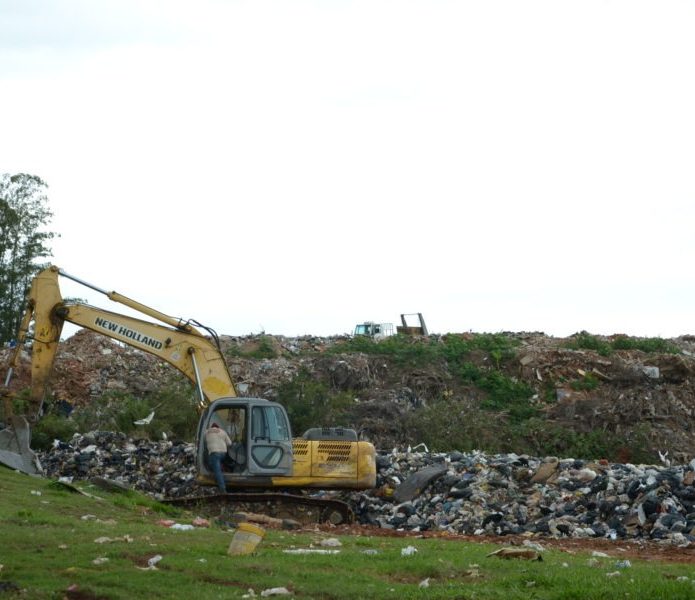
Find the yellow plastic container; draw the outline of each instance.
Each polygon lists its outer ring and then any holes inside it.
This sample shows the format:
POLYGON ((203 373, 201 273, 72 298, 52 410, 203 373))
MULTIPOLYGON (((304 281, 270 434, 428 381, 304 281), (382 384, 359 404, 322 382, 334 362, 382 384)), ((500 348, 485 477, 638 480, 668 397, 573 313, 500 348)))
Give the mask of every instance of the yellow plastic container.
POLYGON ((249 554, 254 551, 265 535, 265 530, 257 526, 250 523, 240 523, 238 526, 228 549, 228 555, 240 555, 249 554))

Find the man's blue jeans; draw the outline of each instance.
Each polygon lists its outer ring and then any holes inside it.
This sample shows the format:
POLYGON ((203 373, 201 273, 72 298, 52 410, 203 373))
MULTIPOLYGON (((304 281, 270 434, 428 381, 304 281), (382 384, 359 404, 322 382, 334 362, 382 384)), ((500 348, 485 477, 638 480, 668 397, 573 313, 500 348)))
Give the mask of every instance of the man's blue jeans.
POLYGON ((215 476, 218 488, 222 493, 226 493, 226 485, 221 464, 227 453, 219 452, 209 453, 209 465, 215 476))

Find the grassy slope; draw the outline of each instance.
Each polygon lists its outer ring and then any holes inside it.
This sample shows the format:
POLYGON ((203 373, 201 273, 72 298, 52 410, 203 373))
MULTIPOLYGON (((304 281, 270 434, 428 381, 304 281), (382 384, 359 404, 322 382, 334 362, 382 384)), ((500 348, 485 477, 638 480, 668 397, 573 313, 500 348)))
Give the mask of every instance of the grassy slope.
MULTIPOLYGON (((234 533, 214 524, 210 529, 175 531, 156 524, 164 516, 150 500, 141 496, 111 494, 89 487, 82 488, 103 499, 90 498, 55 486, 49 480, 31 478, 0 467, 0 565, 0 591, 12 583, 22 589, 21 598, 97 598, 120 599, 145 598, 241 598, 250 587, 258 594, 266 588, 287 587, 299 598, 606 598, 691 598, 695 596, 695 569, 689 566, 653 563, 635 563, 615 578, 606 575, 616 571, 615 559, 600 559, 600 566, 589 567, 587 555, 546 552, 543 562, 507 561, 485 556, 497 546, 431 539, 367 537, 343 537, 339 555, 287 555, 284 549, 316 547, 325 534, 318 532, 291 533, 270 530, 254 555, 233 558, 225 554, 234 533), (162 555, 157 570, 141 570, 154 555, 162 555), (401 549, 409 545, 418 548, 416 555, 401 557, 401 549), (96 544, 98 537, 122 540, 96 544), (429 577, 429 588, 421 589, 418 584, 429 577), (377 550, 377 555, 364 554, 364 550, 377 550), (97 558, 109 559, 101 564, 93 564, 97 558), (77 585, 77 591, 67 592, 69 587, 77 585)), ((181 523, 190 522, 195 515, 181 513, 174 517, 181 523)), ((0 593, 4 597, 14 597, 13 592, 0 593)))

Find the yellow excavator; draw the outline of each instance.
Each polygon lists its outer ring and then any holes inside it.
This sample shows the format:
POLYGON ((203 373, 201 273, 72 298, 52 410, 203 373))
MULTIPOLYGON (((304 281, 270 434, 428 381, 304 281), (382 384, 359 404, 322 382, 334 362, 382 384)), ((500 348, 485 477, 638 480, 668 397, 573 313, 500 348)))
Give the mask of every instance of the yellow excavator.
POLYGON ((215 422, 237 440, 230 448, 230 467, 224 474, 228 490, 304 488, 360 490, 373 488, 376 484, 375 448, 371 443, 359 440, 354 429, 334 427, 309 429, 301 438, 293 439, 286 410, 281 404, 258 398, 238 397, 215 331, 195 321, 171 317, 114 291, 109 292, 73 276, 52 265, 33 278, 15 347, 11 355, 3 392, 6 428, 0 431, 0 463, 31 474, 41 473, 41 467, 30 445, 30 424, 39 420, 64 322, 70 322, 159 357, 183 373, 195 385, 199 418, 196 439, 196 462, 198 483, 215 486, 214 476, 207 464, 204 432, 215 422), (105 295, 112 301, 126 306, 158 322, 153 322, 109 311, 83 303, 63 300, 59 286, 60 275, 105 295), (31 339, 31 387, 26 415, 14 415, 10 382, 24 345, 31 339))

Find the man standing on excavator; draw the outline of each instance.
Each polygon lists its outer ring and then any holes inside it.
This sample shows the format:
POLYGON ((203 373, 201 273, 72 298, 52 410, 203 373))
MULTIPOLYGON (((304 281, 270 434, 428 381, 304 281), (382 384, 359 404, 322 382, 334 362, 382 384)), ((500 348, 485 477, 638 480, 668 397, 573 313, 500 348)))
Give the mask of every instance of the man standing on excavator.
POLYGON ((226 493, 226 485, 222 469, 222 462, 227 454, 227 449, 231 446, 232 442, 229 436, 217 423, 213 423, 209 429, 205 432, 205 440, 208 452, 208 463, 215 476, 218 488, 222 493, 226 493))

